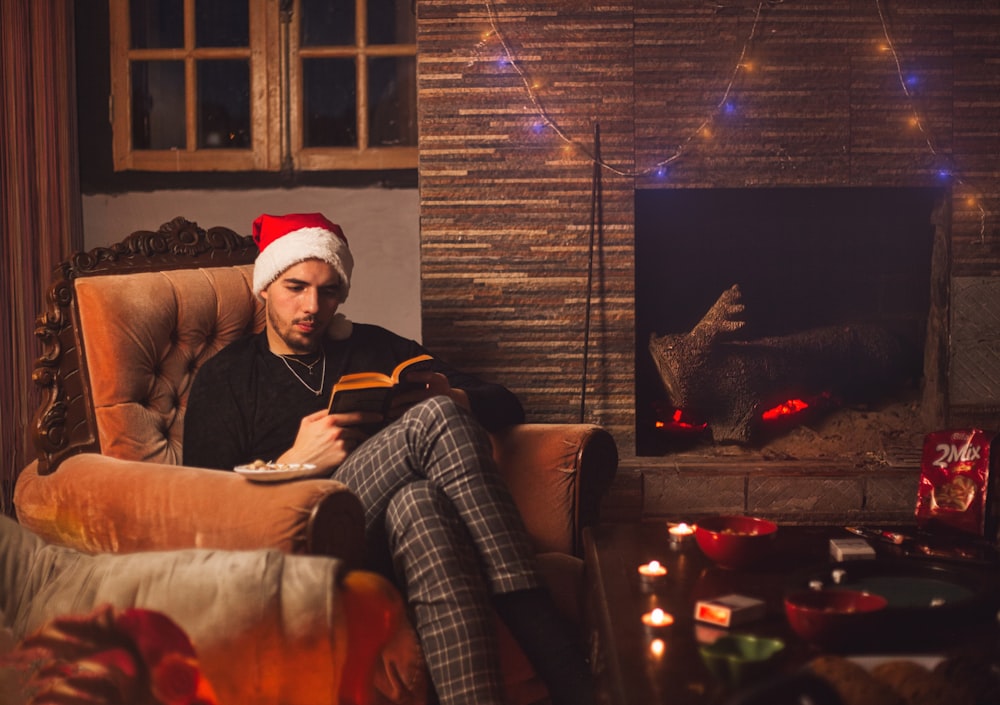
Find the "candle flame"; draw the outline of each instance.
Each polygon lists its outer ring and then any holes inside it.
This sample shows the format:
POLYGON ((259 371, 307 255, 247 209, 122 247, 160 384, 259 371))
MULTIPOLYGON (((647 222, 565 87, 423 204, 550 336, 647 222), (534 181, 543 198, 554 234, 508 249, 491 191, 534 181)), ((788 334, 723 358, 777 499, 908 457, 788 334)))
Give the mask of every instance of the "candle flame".
POLYGON ((673 535, 680 536, 688 535, 694 533, 694 527, 686 523, 683 522, 669 527, 668 531, 673 535))
POLYGON ((659 576, 666 575, 667 571, 665 567, 663 567, 659 561, 653 560, 647 564, 639 565, 639 573, 645 576, 659 576))
POLYGON ((674 620, 673 616, 660 608, 656 608, 643 616, 643 622, 649 626, 660 627, 670 626, 674 620))

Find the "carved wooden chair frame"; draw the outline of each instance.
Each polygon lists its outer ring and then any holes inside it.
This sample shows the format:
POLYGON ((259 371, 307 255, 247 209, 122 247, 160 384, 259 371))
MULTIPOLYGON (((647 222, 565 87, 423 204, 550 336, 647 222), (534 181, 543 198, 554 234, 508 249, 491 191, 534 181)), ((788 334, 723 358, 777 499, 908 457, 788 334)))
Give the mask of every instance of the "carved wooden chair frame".
POLYGON ((79 453, 100 451, 90 383, 80 329, 79 312, 75 295, 75 281, 82 277, 124 274, 215 266, 250 264, 256 258, 257 248, 252 238, 223 227, 204 229, 181 216, 161 225, 157 231, 136 231, 119 243, 76 254, 57 266, 53 274, 53 282, 46 294, 45 309, 36 320, 35 336, 41 341, 42 351, 35 364, 32 381, 42 390, 42 401, 35 416, 32 434, 39 461, 38 474, 50 474, 66 458, 79 453))

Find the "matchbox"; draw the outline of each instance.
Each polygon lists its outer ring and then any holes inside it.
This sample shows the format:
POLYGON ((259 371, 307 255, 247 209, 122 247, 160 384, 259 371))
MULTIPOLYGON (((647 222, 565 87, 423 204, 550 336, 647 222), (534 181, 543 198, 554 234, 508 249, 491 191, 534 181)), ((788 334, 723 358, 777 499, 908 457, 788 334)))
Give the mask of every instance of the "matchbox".
POLYGON ((709 600, 701 600, 696 603, 694 615, 696 620, 727 628, 763 618, 766 613, 766 604, 762 600, 739 594, 732 594, 709 600))

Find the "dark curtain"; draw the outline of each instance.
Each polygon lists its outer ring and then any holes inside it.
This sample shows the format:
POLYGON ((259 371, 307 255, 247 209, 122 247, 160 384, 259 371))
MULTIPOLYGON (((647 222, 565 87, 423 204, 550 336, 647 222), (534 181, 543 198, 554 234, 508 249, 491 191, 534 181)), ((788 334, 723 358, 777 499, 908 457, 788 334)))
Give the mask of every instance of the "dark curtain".
POLYGON ((40 349, 33 335, 35 317, 42 309, 44 293, 56 264, 82 247, 82 218, 78 174, 73 23, 74 0, 0 0, 0 197, 2 212, 0 239, 0 452, 0 511, 13 515, 12 492, 18 472, 34 457, 31 430, 39 396, 31 379, 33 366, 40 349))

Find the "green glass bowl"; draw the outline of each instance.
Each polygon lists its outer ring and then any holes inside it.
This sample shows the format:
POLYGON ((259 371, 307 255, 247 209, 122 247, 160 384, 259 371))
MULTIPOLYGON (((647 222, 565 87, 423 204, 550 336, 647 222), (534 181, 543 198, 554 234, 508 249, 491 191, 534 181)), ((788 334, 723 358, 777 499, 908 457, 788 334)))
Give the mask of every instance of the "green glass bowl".
POLYGON ((715 678, 731 687, 741 686, 767 674, 776 662, 776 657, 786 648, 783 640, 776 638, 761 637, 749 634, 728 634, 720 637, 711 643, 700 645, 700 652, 705 665, 715 678))

